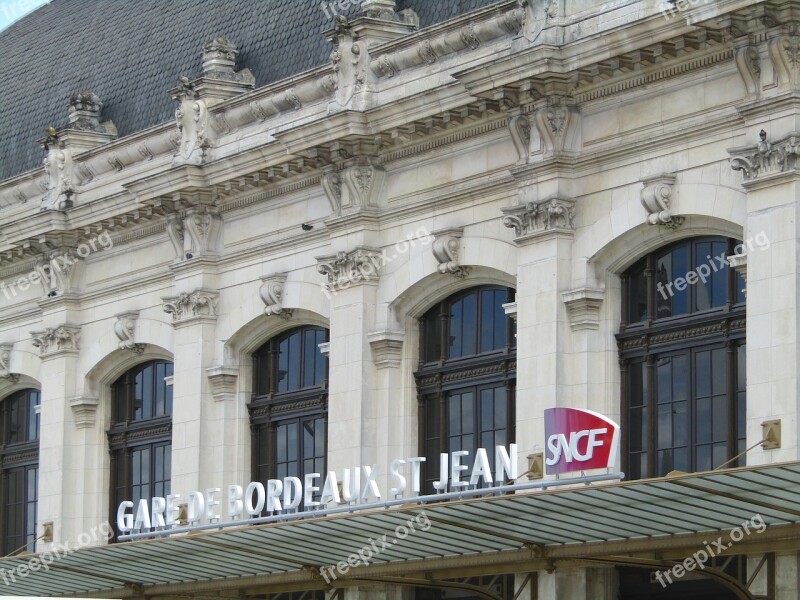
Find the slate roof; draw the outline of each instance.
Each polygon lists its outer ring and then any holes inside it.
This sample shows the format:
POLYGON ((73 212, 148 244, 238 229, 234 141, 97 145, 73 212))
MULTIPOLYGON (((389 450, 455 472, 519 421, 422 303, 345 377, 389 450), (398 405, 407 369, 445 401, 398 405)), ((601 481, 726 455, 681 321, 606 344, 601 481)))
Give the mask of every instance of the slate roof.
MULTIPOLYGON (((259 87, 327 63, 330 47, 320 32, 332 28, 333 22, 322 9, 321 0, 53 0, 0 33, 0 181, 40 166, 44 152, 36 142, 50 125, 61 127, 67 123, 68 100, 73 92, 87 88, 99 96, 104 104, 101 120, 113 120, 121 137, 173 119, 174 104, 167 92, 181 75, 197 76, 201 70, 201 53, 204 43, 222 34, 238 45, 240 52, 237 68, 248 67, 254 74, 259 87)), ((423 28, 493 3, 499 0, 397 0, 397 9, 412 8, 418 13, 423 28)), ((345 14, 354 16, 358 11, 358 0, 351 0, 352 5, 345 14)))

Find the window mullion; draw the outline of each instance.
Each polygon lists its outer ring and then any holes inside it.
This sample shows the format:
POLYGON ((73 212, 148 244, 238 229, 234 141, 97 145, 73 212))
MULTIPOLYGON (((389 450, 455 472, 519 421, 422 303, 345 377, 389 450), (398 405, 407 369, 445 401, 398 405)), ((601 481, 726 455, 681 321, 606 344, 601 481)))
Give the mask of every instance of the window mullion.
POLYGON ((648 464, 647 462, 648 477, 655 476, 656 472, 657 433, 656 394, 656 380, 655 375, 656 355, 649 354, 645 356, 647 365, 646 371, 648 396, 646 401, 648 421, 647 426, 647 440, 648 464))
MULTIPOLYGON (((727 460, 731 460, 737 454, 738 446, 738 435, 736 424, 738 411, 737 410, 737 349, 734 340, 727 340, 726 344, 727 382, 727 410, 728 414, 727 433, 727 460)), ((738 466, 734 464, 730 466, 738 466)))

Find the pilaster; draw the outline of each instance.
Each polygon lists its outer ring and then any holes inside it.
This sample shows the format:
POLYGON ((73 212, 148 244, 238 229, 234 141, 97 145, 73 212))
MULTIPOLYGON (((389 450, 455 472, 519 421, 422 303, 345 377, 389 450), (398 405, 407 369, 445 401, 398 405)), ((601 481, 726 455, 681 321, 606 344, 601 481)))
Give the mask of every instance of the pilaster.
POLYGON ((517 419, 516 440, 520 448, 530 449, 543 445, 543 412, 545 408, 562 405, 567 391, 562 353, 571 329, 561 292, 569 290, 571 270, 571 255, 574 232, 575 201, 561 195, 503 209, 503 224, 514 229, 518 260, 516 301, 517 307, 517 399, 517 419))
POLYGON ((782 447, 773 449, 755 448, 748 453, 747 464, 757 464, 797 460, 799 451, 797 415, 800 408, 800 386, 797 375, 797 365, 800 360, 800 340, 798 336, 798 293, 800 289, 800 263, 796 250, 800 242, 800 170, 795 162, 800 149, 800 135, 791 133, 771 142, 763 129, 758 143, 749 146, 729 149, 732 168, 743 172, 743 186, 747 192, 747 220, 743 236, 746 253, 747 329, 746 361, 747 365, 747 439, 750 444, 762 439, 762 422, 769 420, 782 420, 782 447))
POLYGON ((374 248, 360 246, 348 252, 340 252, 336 255, 318 258, 318 271, 327 277, 326 289, 330 302, 330 329, 328 427, 328 470, 339 470, 367 464, 381 464, 376 455, 378 443, 376 422, 379 401, 374 395, 376 371, 368 336, 375 322, 377 285, 380 274, 380 252, 374 248))

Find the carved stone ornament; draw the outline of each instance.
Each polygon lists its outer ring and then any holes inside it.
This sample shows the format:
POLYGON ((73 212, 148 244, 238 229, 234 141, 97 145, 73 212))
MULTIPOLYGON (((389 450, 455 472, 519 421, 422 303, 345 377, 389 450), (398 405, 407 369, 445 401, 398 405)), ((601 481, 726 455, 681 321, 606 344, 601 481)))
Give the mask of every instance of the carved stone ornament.
POLYGON ((328 165, 322 168, 321 184, 331 206, 333 214, 340 214, 342 206, 342 177, 339 171, 332 165, 328 165))
POLYGON ((71 399, 69 402, 73 415, 76 428, 81 429, 86 429, 94 427, 96 423, 96 416, 99 400, 93 397, 77 397, 71 399))
POLYGON ((106 133, 105 127, 101 125, 99 120, 101 111, 103 104, 97 95, 87 90, 83 90, 72 95, 69 102, 69 129, 106 133))
POLYGON ((757 46, 746 45, 735 49, 735 62, 748 94, 753 94, 758 93, 761 89, 761 64, 760 55, 757 46))
POLYGON ((779 85, 797 85, 800 81, 800 35, 794 34, 781 35, 771 39, 768 45, 768 49, 773 68, 775 82, 779 85))
POLYGON ((292 310, 286 310, 283 305, 286 282, 287 277, 286 273, 280 273, 267 276, 262 278, 262 284, 259 290, 260 296, 265 305, 264 313, 268 316, 279 316, 285 319, 290 319, 292 314, 292 310))
POLYGON ((218 366, 206 369, 206 373, 209 383, 212 396, 217 402, 235 399, 236 395, 238 378, 238 369, 229 367, 218 366))
POLYGON ((43 164, 46 177, 46 190, 42 199, 41 210, 64 210, 72 207, 75 194, 74 184, 75 180, 75 175, 72 150, 63 143, 55 129, 51 127, 47 131, 46 137, 41 144, 45 151, 45 156, 43 164))
POLYGON ((80 274, 85 265, 85 261, 74 253, 73 248, 61 247, 46 252, 37 258, 34 264, 34 270, 39 275, 38 279, 41 287, 43 296, 48 297, 73 290, 80 278, 80 274))
POLYGON ((683 224, 684 218, 671 215, 671 199, 676 178, 674 174, 662 173, 642 179, 641 202, 647 213, 646 222, 651 225, 661 225, 671 229, 676 228, 683 224))
POLYGON ((79 350, 80 334, 80 327, 66 325, 62 325, 54 328, 48 328, 42 331, 37 331, 31 332, 32 342, 33 346, 39 349, 40 356, 44 357, 54 355, 63 352, 70 352, 75 353, 79 350))
POLYGON ((133 351, 140 354, 144 349, 144 345, 135 343, 135 335, 136 323, 139 315, 139 311, 129 311, 121 313, 115 315, 117 320, 113 326, 114 332, 120 340, 118 346, 120 349, 133 351))
POLYGON ((527 116, 517 109, 512 113, 508 115, 508 125, 510 134, 519 158, 517 164, 522 164, 526 163, 530 160, 531 150, 531 127, 530 122, 527 116))
POLYGON ((570 324, 572 330, 593 330, 599 328, 599 319, 600 311, 605 295, 604 290, 589 288, 581 288, 575 290, 564 292, 562 296, 565 303, 570 324))
POLYGON ((517 239, 537 236, 553 231, 574 231, 575 200, 559 196, 554 196, 543 200, 501 209, 503 213, 502 222, 506 227, 514 228, 517 239))
POLYGON ((194 83, 181 76, 177 90, 174 96, 179 105, 175 112, 175 119, 180 138, 178 149, 173 160, 173 165, 182 165, 186 164, 201 165, 211 156, 208 152, 212 145, 213 129, 210 125, 210 120, 208 108, 206 101, 198 96, 194 83))
POLYGON ((345 169, 342 173, 342 178, 346 186, 346 193, 343 191, 340 201, 340 211, 344 212, 356 209, 377 207, 378 199, 382 191, 386 176, 385 169, 379 165, 356 165, 345 169))
POLYGON ((11 359, 11 353, 13 348, 13 344, 0 344, 0 379, 11 380, 14 384, 20 379, 18 374, 11 373, 10 369, 11 359))
POLYGON ((405 335, 404 332, 390 331, 386 330, 369 333, 367 337, 371 347, 373 355, 373 360, 377 368, 381 369, 388 368, 396 368, 400 366, 402 355, 402 348, 405 335))
POLYGON ((772 143, 767 140, 767 133, 763 130, 759 134, 760 142, 756 145, 727 149, 731 156, 730 163, 732 170, 739 170, 743 172, 745 184, 770 175, 791 171, 797 168, 797 158, 800 153, 800 133, 793 132, 779 141, 772 143))
POLYGON ((581 114, 578 108, 568 98, 561 96, 550 96, 545 99, 544 105, 534 110, 534 121, 538 132, 543 142, 545 157, 579 152, 581 148, 581 114))
POLYGON ((326 276, 326 286, 328 290, 338 290, 345 289, 351 286, 367 282, 376 282, 379 278, 382 265, 382 255, 379 250, 367 247, 359 247, 349 252, 340 252, 335 255, 317 258, 318 264, 317 268, 318 272, 326 276))
POLYGON ((437 269, 441 274, 451 274, 460 278, 466 277, 469 273, 469 269, 459 264, 459 258, 460 240, 463 234, 463 228, 450 228, 433 232, 434 241, 432 245, 432 252, 438 264, 437 269))
POLYGON ((201 317, 215 317, 218 298, 218 293, 210 290, 199 289, 189 293, 182 293, 173 297, 166 297, 162 298, 164 312, 172 315, 173 323, 178 323, 201 317))
POLYGON ((331 64, 337 79, 335 98, 339 106, 349 106, 355 95, 363 89, 371 72, 369 66, 370 58, 366 43, 357 40, 357 35, 345 16, 337 15, 334 33, 330 39, 335 48, 330 55, 331 64))

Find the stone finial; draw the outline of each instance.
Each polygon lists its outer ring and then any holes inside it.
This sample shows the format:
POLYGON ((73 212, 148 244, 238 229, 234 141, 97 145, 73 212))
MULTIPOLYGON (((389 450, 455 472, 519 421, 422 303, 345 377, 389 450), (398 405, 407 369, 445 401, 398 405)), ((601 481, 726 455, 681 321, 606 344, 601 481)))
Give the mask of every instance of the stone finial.
POLYGON ((235 62, 239 52, 237 46, 226 38, 221 36, 214 39, 205 45, 202 56, 203 60, 203 76, 218 79, 230 79, 234 77, 235 73, 235 62))
POLYGON ((463 227, 456 228, 449 228, 433 232, 434 240, 432 247, 432 251, 438 263, 438 271, 443 274, 448 273, 460 278, 468 276, 469 269, 459 264, 459 258, 460 240, 463 234, 463 227))
POLYGON ((283 307, 286 282, 287 277, 286 273, 280 273, 267 276, 262 278, 262 284, 259 290, 260 296, 265 305, 264 313, 268 316, 276 315, 286 319, 291 318, 292 310, 287 310, 283 307))
POLYGON ((91 131, 105 133, 106 131, 104 127, 100 125, 100 114, 103 104, 97 95, 87 90, 74 93, 70 98, 69 105, 69 128, 82 131, 91 131))
POLYGON ((363 0, 361 3, 361 11, 363 15, 369 18, 387 20, 395 20, 396 8, 394 0, 363 0))
POLYGON ((675 174, 661 173, 640 180, 644 187, 641 191, 641 203, 647 212, 646 223, 653 225, 662 225, 671 229, 677 228, 684 222, 684 218, 671 215, 671 201, 673 189, 676 179, 675 174))

